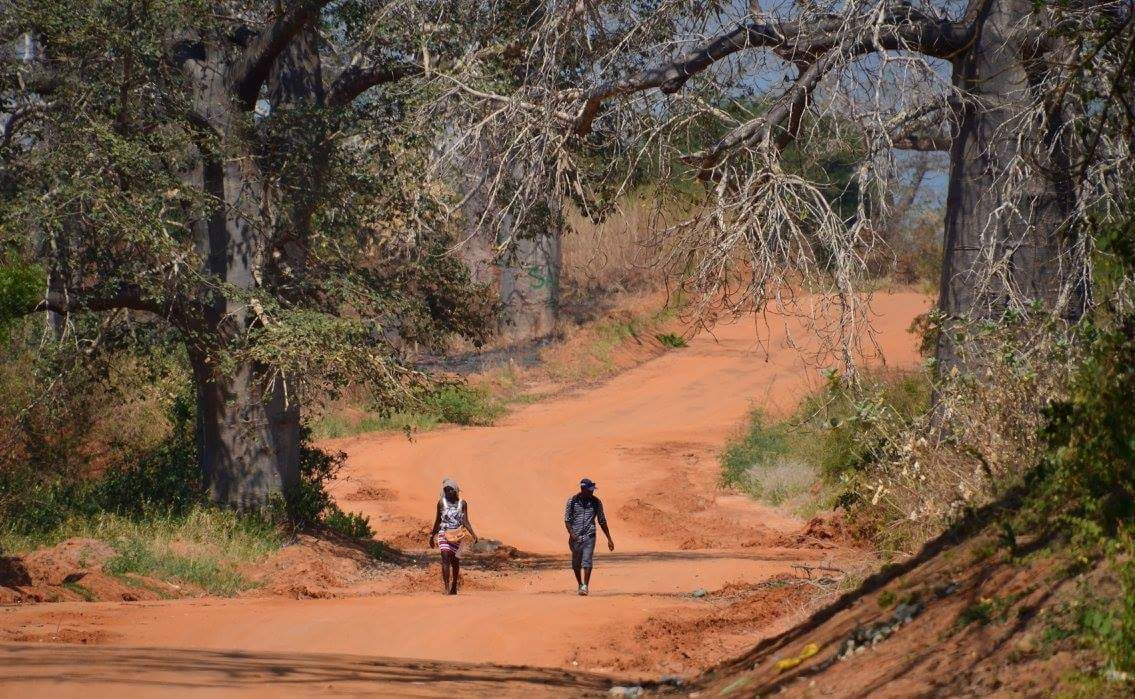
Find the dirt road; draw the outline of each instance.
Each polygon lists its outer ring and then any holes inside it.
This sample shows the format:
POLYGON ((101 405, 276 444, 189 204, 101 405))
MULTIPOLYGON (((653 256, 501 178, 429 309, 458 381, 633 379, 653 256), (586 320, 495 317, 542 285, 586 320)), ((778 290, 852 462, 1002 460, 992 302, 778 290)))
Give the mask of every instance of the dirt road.
MULTIPOLYGON (((533 670, 516 671, 545 690, 574 693, 606 686, 589 673, 693 673, 714 657, 737 652, 789 622, 803 600, 781 594, 737 613, 730 593, 792 574, 792 564, 836 561, 847 552, 800 543, 800 521, 716 489, 717 452, 754 403, 772 411, 789 408, 822 380, 817 367, 806 367, 789 340, 807 335, 795 322, 774 321, 758 330, 752 323, 728 324, 600 386, 519 409, 493 428, 446 428, 407 439, 400 435, 367 435, 332 443, 350 454, 344 479, 334 491, 344 507, 369 514, 379 537, 408 549, 423 549, 442 477, 459 480, 477 533, 532 555, 513 565, 471 572, 466 589, 456 598, 441 596, 435 567, 387 576, 341 599, 240 598, 127 603, 53 604, 0 608, 0 628, 20 631, 17 640, 86 642, 97 647, 0 644, 0 695, 152 696, 161 691, 206 694, 376 690, 399 694, 429 693, 444 687, 420 683, 436 677, 486 691, 509 672, 469 662, 562 668, 580 675, 533 670), (598 481, 618 550, 597 552, 593 597, 578 598, 564 557, 563 505, 582 475, 598 481), (723 593, 698 600, 689 593, 698 588, 723 593)), ((929 302, 916 294, 878 295, 874 323, 887 364, 900 367, 916 362, 915 341, 905 330, 929 302)))

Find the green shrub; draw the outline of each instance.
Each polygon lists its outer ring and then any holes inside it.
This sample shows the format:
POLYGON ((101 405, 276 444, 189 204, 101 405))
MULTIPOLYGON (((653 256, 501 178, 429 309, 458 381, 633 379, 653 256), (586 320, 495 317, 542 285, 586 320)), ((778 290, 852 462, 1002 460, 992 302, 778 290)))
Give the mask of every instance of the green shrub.
POLYGON ((97 477, 85 478, 80 474, 46 475, 38 472, 32 463, 23 468, 0 469, 0 518, 6 531, 26 535, 43 534, 57 528, 69 518, 109 513, 126 516, 145 517, 152 513, 179 514, 204 502, 189 404, 185 399, 174 402, 171 418, 173 433, 155 449, 145 454, 134 464, 111 467, 97 477))
POLYGON ((8 332, 19 319, 23 318, 29 308, 37 302, 45 285, 45 276, 42 268, 36 265, 24 263, 13 253, 9 252, 0 258, 0 342, 7 342, 8 332))
POLYGON ((354 420, 350 420, 341 414, 331 413, 316 420, 312 427, 313 434, 320 438, 336 438, 377 431, 392 431, 409 432, 430 430, 441 424, 452 424, 472 426, 487 426, 492 424, 507 411, 505 405, 494 397, 487 389, 463 383, 440 383, 423 390, 420 394, 409 399, 403 409, 382 414, 368 413, 354 420))
POLYGON ((774 505, 780 505, 812 491, 818 479, 824 490, 811 505, 827 507, 838 505, 850 507, 855 504, 855 477, 869 466, 887 446, 886 435, 923 413, 929 405, 929 378, 923 370, 905 373, 893 372, 866 373, 857 385, 846 385, 833 375, 824 387, 804 400, 795 412, 784 420, 772 422, 759 410, 752 411, 744 434, 728 443, 721 457, 721 484, 741 488, 752 496, 774 505))
POLYGON ((814 436, 805 443, 809 451, 808 460, 817 466, 826 484, 840 489, 849 479, 873 463, 881 451, 887 449, 886 436, 906 425, 929 408, 931 385, 929 374, 921 369, 909 372, 892 371, 865 373, 857 384, 847 386, 833 373, 823 389, 805 400, 795 414, 804 429, 814 436))
POLYGON ((722 473, 720 478, 722 485, 739 487, 751 491, 753 471, 768 468, 774 465, 779 458, 789 453, 790 447, 786 434, 788 426, 784 423, 769 424, 763 410, 755 409, 750 412, 748 425, 745 433, 739 438, 729 442, 721 456, 722 473))
POLYGON ((683 348, 688 346, 687 340, 680 335, 673 333, 664 333, 660 334, 656 334, 655 337, 663 346, 670 348, 683 348))
POLYGON ((1115 670, 1135 674, 1135 542, 1131 536, 1135 529, 1135 412, 1130 409, 1131 396, 1135 394, 1135 318, 1126 317, 1111 330, 1095 333, 1088 355, 1077 370, 1067 399, 1051 404, 1046 411, 1046 424, 1042 435, 1046 449, 1039 465, 1026 476, 1026 491, 1030 494, 1018 516, 1021 527, 1053 533, 1067 540, 1066 554, 1078 560, 1109 559, 1120 593, 1105 599, 1086 591, 1086 603, 1079 608, 1074 629, 1082 644, 1099 650, 1115 670))
POLYGON ((369 519, 361 514, 344 512, 333 499, 327 488, 328 484, 336 478, 346 459, 345 452, 330 453, 312 447, 305 442, 301 447, 301 460, 298 486, 285 495, 282 513, 277 512, 277 518, 293 528, 306 529, 326 529, 351 538, 370 538, 374 533, 369 524, 369 519))
POLYGON ((425 415, 436 416, 437 421, 451 424, 487 426, 491 424, 505 412, 505 408, 491 396, 486 389, 465 384, 444 384, 428 392, 422 401, 425 415))
POLYGON ((1046 452, 1039 466, 1029 476, 1029 491, 1035 495, 1031 504, 1039 524, 1047 523, 1073 529, 1086 538, 1114 537, 1123 525, 1135 522, 1135 412, 1130 409, 1131 396, 1135 395, 1135 319, 1130 319, 1124 326, 1098 335, 1092 345, 1092 350, 1076 373, 1068 399, 1049 405, 1044 433, 1046 452))
POLYGON ((373 538, 374 532, 370 525, 369 517, 363 515, 359 513, 348 513, 335 506, 323 515, 323 523, 329 530, 349 538, 359 539, 373 538))

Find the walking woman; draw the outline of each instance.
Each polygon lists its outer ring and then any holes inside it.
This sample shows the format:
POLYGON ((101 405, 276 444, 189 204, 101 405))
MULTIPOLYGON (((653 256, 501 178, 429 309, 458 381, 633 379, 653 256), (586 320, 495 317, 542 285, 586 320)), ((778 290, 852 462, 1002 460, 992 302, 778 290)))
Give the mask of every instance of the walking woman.
POLYGON ((447 477, 443 482, 435 519, 429 540, 430 549, 436 545, 440 551, 443 584, 445 588, 445 594, 456 595, 458 591, 460 568, 460 553, 462 542, 469 538, 471 545, 477 542, 478 538, 469 521, 467 503, 459 497, 460 490, 456 481, 447 477))

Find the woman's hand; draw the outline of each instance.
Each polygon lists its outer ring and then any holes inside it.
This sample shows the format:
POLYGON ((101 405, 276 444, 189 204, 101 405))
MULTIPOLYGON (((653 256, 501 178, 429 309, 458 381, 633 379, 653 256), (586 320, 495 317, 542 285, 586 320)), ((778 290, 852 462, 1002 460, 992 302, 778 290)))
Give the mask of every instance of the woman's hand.
POLYGON ((431 533, 428 540, 428 545, 431 549, 436 547, 436 534, 431 533))

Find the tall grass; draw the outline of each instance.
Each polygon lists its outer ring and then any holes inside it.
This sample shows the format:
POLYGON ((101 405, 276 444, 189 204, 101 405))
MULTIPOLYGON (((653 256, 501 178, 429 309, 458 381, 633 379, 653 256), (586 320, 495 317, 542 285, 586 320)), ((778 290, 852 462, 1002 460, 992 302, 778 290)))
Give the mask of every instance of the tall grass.
POLYGON ((770 420, 762 410, 751 411, 745 430, 727 444, 720 457, 722 484, 739 489, 768 504, 791 507, 801 514, 808 514, 818 509, 850 504, 853 497, 852 485, 857 475, 871 463, 876 443, 871 440, 871 426, 883 422, 895 425, 905 424, 924 412, 929 404, 929 378, 924 371, 867 373, 856 386, 845 386, 834 378, 819 391, 805 399, 793 414, 781 420, 770 420))
POLYGON ((440 385, 430 389, 409 404, 408 408, 383 415, 370 411, 352 414, 332 410, 314 420, 311 425, 312 433, 315 438, 337 438, 378 431, 427 431, 443 424, 478 426, 489 426, 506 412, 506 407, 486 388, 460 383, 440 385))
POLYGON ((594 222, 573 207, 569 207, 566 215, 569 231, 564 237, 562 245, 562 284, 566 294, 584 294, 597 291, 622 291, 661 287, 665 284, 667 272, 660 263, 666 250, 660 243, 658 233, 682 218, 676 206, 668 210, 658 205, 653 191, 647 190, 623 198, 617 211, 600 222, 594 222))
POLYGON ((143 576, 190 586, 210 594, 229 596, 256 585, 239 572, 240 568, 260 561, 283 545, 284 539, 278 526, 265 519, 198 504, 185 513, 154 513, 144 517, 132 517, 109 513, 71 516, 49 531, 19 532, 10 528, 0 529, 0 545, 6 553, 21 554, 75 537, 96 539, 108 543, 116 554, 104 563, 102 570, 131 582, 130 575, 143 576))

